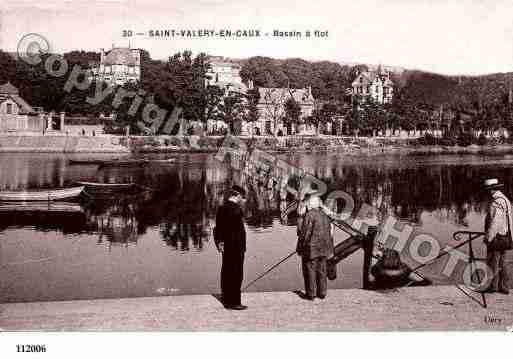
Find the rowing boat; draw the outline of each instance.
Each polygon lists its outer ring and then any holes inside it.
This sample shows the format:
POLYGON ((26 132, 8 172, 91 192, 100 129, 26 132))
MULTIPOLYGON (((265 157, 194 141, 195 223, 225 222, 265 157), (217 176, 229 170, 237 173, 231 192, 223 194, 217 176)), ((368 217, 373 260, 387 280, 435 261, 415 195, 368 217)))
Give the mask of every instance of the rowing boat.
POLYGON ((131 189, 137 185, 134 183, 112 183, 90 182, 86 182, 80 181, 76 183, 78 184, 85 187, 87 192, 87 190, 111 191, 115 191, 131 189))
POLYGON ((94 159, 71 159, 68 161, 69 165, 101 165, 106 162, 106 160, 94 159))
POLYGON ((102 167, 120 167, 139 166, 143 166, 149 163, 149 161, 145 159, 133 159, 129 160, 121 160, 107 161, 103 161, 101 164, 102 167))
POLYGON ((79 196, 84 188, 84 186, 77 187, 73 187, 61 189, 40 190, 20 191, 0 191, 0 201, 50 201, 68 199, 73 198, 79 196))
POLYGON ((176 163, 177 159, 175 158, 171 158, 167 159, 158 159, 148 160, 152 163, 167 164, 169 164, 176 163))
POLYGON ((0 213, 5 212, 48 212, 69 213, 82 212, 81 205, 76 203, 70 202, 63 202, 54 201, 50 202, 12 202, 0 203, 0 213))

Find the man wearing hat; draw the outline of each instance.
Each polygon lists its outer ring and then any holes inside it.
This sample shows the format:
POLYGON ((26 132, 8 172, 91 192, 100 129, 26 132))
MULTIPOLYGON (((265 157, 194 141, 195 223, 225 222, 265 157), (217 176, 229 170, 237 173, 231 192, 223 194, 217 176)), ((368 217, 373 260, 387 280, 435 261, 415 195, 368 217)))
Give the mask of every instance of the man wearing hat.
POLYGON ((304 299, 312 300, 316 297, 320 299, 325 299, 327 292, 327 258, 333 254, 334 246, 330 220, 323 210, 323 204, 320 198, 316 194, 312 194, 306 198, 306 207, 304 217, 298 230, 298 237, 297 252, 302 258, 302 268, 305 286, 305 290, 304 299))
POLYGON ((513 223, 512 210, 512 206, 509 200, 500 190, 504 186, 495 178, 484 180, 484 188, 488 193, 489 197, 485 221, 485 242, 487 245, 487 264, 494 274, 487 292, 499 292, 505 294, 509 294, 507 269, 505 266, 505 250, 493 248, 501 235, 507 241, 513 241, 511 227, 513 223))
POLYGON ((246 234, 243 221, 243 212, 241 206, 244 200, 245 193, 244 189, 239 186, 235 185, 229 191, 227 200, 219 207, 216 217, 216 225, 214 235, 214 239, 217 247, 222 256, 221 281, 222 302, 226 309, 235 310, 243 310, 248 308, 241 304, 241 287, 243 279, 243 272, 244 256, 246 249, 246 234))

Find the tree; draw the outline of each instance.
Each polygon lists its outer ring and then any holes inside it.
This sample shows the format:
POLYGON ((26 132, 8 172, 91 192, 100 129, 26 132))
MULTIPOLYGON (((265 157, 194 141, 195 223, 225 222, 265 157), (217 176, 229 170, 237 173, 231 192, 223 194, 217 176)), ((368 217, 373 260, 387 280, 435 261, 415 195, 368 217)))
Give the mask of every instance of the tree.
POLYGON ((47 111, 62 111, 61 100, 65 93, 64 88, 65 83, 71 70, 70 68, 67 73, 60 77, 55 77, 50 75, 45 68, 45 62, 52 54, 40 54, 41 60, 38 64, 34 65, 26 63, 21 59, 16 61, 16 73, 15 80, 11 81, 19 89, 21 98, 22 97, 32 106, 42 107, 47 111))
POLYGON ((270 88, 266 88, 263 92, 263 99, 260 101, 263 105, 263 114, 266 119, 270 120, 273 124, 273 130, 272 134, 276 136, 279 121, 283 118, 284 110, 283 106, 286 100, 286 92, 280 89, 270 88))
POLYGON ((326 126, 327 124, 332 122, 333 117, 337 114, 338 110, 336 105, 332 103, 325 103, 319 108, 314 109, 312 115, 305 120, 309 123, 312 124, 316 127, 316 135, 318 136, 320 133, 320 126, 326 126))
POLYGON ((76 65, 80 66, 81 69, 88 69, 92 66, 90 65, 99 63, 101 55, 97 52, 87 51, 82 50, 78 51, 79 50, 75 50, 63 54, 64 59, 66 59, 69 67, 72 68, 76 65))
POLYGON ((215 120, 219 118, 219 106, 222 102, 224 93, 222 89, 217 86, 207 85, 205 93, 205 114, 204 121, 205 123, 210 120, 215 120))
POLYGON ((218 110, 218 115, 219 119, 225 122, 228 126, 230 134, 240 134, 240 128, 244 115, 243 97, 240 93, 236 92, 231 92, 225 96, 219 105, 218 110))
POLYGON ((291 130, 293 125, 296 126, 296 133, 297 131, 297 126, 299 123, 301 112, 301 107, 293 97, 294 96, 290 96, 285 102, 284 107, 285 115, 283 119, 287 127, 287 133, 290 134, 293 132, 291 130))
POLYGON ((8 53, 0 50, 0 84, 5 84, 3 83, 9 82, 13 83, 16 77, 16 62, 14 58, 8 53))
MULTIPOLYGON (((246 94, 246 100, 244 103, 246 108, 244 112, 245 114, 244 118, 247 123, 253 124, 258 121, 260 115, 258 109, 258 105, 260 98, 260 93, 259 89, 255 87, 255 88, 248 90, 246 94)), ((251 134, 253 134, 253 129, 251 129, 251 134)))
MULTIPOLYGON (((338 109, 336 105, 332 103, 327 103, 322 106, 321 114, 322 112, 321 123, 324 127, 325 126, 330 122, 333 126, 332 120, 334 116, 336 116, 338 109)), ((317 126, 317 135, 319 135, 319 126, 317 126)))

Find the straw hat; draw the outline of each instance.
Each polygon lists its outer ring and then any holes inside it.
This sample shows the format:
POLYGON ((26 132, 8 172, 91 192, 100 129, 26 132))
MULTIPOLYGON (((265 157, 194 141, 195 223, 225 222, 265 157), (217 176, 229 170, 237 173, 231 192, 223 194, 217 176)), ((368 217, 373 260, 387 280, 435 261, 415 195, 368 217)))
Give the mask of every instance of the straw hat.
POLYGON ((322 206, 322 202, 320 198, 317 196, 312 196, 306 201, 306 205, 309 210, 317 208, 319 208, 322 206))
POLYGON ((486 190, 489 190, 503 188, 504 186, 502 183, 501 184, 497 178, 491 178, 489 179, 484 180, 483 184, 483 188, 486 190))

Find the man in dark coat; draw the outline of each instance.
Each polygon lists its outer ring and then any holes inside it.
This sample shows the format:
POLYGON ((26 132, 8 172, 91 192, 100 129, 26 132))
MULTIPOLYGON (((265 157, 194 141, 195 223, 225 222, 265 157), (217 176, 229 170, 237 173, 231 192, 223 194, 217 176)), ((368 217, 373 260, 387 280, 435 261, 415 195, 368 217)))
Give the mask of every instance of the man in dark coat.
POLYGON ((241 304, 241 287, 243 279, 243 271, 244 257, 246 249, 246 234, 243 221, 243 214, 241 204, 244 200, 245 190, 238 186, 233 186, 226 201, 219 208, 216 215, 215 240, 218 249, 222 254, 221 283, 222 301, 225 308, 233 310, 243 310, 248 308, 241 304))
POLYGON ((307 200, 306 207, 306 212, 302 221, 301 226, 298 231, 299 235, 297 248, 297 252, 302 258, 302 265, 305 287, 305 292, 304 299, 313 300, 316 296, 321 299, 325 299, 327 292, 327 258, 333 254, 334 246, 330 220, 324 212, 322 208, 322 202, 318 196, 312 196, 307 200))

